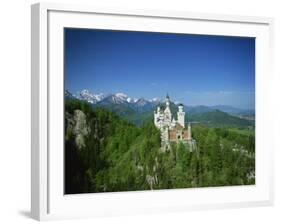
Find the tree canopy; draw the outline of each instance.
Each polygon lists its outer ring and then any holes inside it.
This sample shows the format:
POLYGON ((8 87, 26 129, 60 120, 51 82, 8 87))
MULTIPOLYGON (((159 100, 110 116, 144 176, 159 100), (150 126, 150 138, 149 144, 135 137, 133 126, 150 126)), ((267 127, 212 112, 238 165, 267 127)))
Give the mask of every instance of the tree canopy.
POLYGON ((255 135, 247 135, 226 127, 214 128, 198 125, 193 125, 193 137, 196 141, 196 150, 191 150, 189 145, 184 143, 172 144, 170 150, 165 152, 161 150, 160 134, 151 121, 143 122, 139 127, 121 118, 108 110, 100 108, 93 108, 86 103, 75 100, 66 100, 65 107, 65 194, 76 193, 105 192, 163 189, 240 185, 255 184, 255 135), (78 148, 77 142, 78 136, 85 143, 78 148), (85 115, 78 118, 74 116, 78 110, 85 115), (82 132, 82 127, 88 131, 82 132), (87 119, 83 123, 80 119, 87 119))

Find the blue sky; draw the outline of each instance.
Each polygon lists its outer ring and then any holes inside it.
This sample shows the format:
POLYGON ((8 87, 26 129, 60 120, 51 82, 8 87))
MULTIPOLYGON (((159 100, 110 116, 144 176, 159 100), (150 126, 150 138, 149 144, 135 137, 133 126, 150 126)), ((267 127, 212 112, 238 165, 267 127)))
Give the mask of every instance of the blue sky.
POLYGON ((229 105, 242 108, 253 109, 255 105, 255 38, 215 36, 137 32, 98 30, 76 29, 66 28, 65 33, 65 88, 74 93, 85 88, 95 93, 113 93, 122 92, 131 97, 151 99, 155 97, 162 98, 168 93, 173 101, 181 102, 187 105, 229 105))

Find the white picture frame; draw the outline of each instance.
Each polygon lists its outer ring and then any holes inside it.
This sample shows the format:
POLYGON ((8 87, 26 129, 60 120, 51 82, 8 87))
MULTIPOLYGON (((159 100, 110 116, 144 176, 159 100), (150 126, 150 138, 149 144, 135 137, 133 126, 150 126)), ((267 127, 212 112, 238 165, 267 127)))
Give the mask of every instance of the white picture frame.
POLYGON ((32 111, 31 188, 31 213, 33 218, 39 220, 106 216, 145 213, 182 211, 198 209, 258 206, 273 205, 273 158, 272 145, 268 131, 271 124, 270 109, 267 105, 271 83, 272 72, 273 26, 273 18, 223 15, 183 12, 140 10, 106 9, 84 6, 43 3, 39 3, 31 6, 32 23, 32 111), (256 186, 220 187, 134 192, 70 195, 63 194, 63 108, 63 27, 115 29, 124 30, 151 31, 216 35, 249 36, 256 38, 256 152, 256 186))

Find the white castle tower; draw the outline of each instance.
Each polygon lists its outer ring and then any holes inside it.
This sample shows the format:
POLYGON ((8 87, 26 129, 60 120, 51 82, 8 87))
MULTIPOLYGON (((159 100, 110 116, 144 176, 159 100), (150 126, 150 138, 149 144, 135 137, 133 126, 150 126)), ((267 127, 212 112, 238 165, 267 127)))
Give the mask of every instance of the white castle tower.
POLYGON ((170 126, 172 121, 172 114, 170 108, 170 99, 167 93, 166 100, 166 107, 164 111, 164 121, 165 125, 170 126))
POLYGON ((156 127, 160 129, 165 127, 169 127, 168 128, 172 126, 172 113, 170 109, 170 100, 168 95, 167 94, 165 102, 166 106, 163 112, 158 105, 157 110, 158 111, 154 111, 154 123, 156 127))
POLYGON ((184 129, 185 127, 185 112, 183 110, 183 105, 181 104, 179 104, 178 109, 177 116, 179 125, 180 124, 184 129))

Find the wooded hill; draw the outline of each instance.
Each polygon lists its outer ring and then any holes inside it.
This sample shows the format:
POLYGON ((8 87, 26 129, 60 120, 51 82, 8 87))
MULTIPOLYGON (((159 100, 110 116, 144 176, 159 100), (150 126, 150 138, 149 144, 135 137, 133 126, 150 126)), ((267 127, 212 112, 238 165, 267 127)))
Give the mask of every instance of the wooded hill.
POLYGON ((95 108, 84 102, 72 99, 66 99, 65 104, 65 194, 78 193, 105 192, 179 188, 221 186, 255 184, 255 138, 253 134, 248 135, 226 128, 217 128, 198 125, 193 125, 193 137, 197 143, 197 150, 190 152, 188 146, 183 144, 173 145, 171 150, 163 153, 160 149, 160 134, 150 119, 138 126, 104 108, 95 108))

